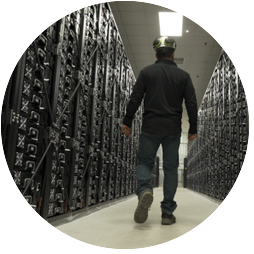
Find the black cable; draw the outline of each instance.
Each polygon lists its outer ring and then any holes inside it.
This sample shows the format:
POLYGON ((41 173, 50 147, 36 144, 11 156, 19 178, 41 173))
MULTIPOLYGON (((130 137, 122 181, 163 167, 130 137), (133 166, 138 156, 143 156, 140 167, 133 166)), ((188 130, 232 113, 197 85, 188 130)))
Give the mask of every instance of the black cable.
MULTIPOLYGON (((65 179, 64 168, 62 173, 61 171, 63 186, 64 184, 63 188, 65 189, 65 192, 68 204, 69 212, 71 209, 70 204, 71 204, 68 193, 65 180, 67 179, 65 179)), ((59 153, 56 147, 56 144, 53 144, 53 147, 55 151, 56 155, 57 165, 59 168, 60 170, 61 166, 59 159, 59 153)))
MULTIPOLYGON (((76 87, 67 103, 64 108, 57 121, 55 124, 56 126, 60 123, 59 122, 64 114, 67 108, 74 97, 79 88, 81 84, 80 79, 76 87)), ((97 45, 97 46, 94 50, 91 56, 86 64, 88 64, 92 58, 94 54, 98 48, 99 45, 97 45)))
MULTIPOLYGON (((77 185, 77 190, 78 192, 78 190, 81 186, 81 184, 87 171, 88 167, 90 163, 90 161, 93 156, 89 154, 89 157, 87 162, 86 167, 83 173, 82 177, 78 186, 77 185)), ((78 198, 77 197, 77 193, 76 191, 76 196, 75 194, 74 199, 78 198)))
POLYGON ((40 74, 43 84, 46 100, 47 104, 50 117, 51 121, 52 124, 54 122, 53 117, 53 115, 49 99, 49 97, 46 86, 43 74, 41 69, 41 65, 38 53, 38 49, 35 40, 33 43, 35 49, 36 59, 37 57, 38 66, 40 74))
POLYGON ((41 159, 38 164, 31 178, 30 179, 30 180, 22 194, 24 196, 27 190, 36 174, 39 168, 47 153, 52 143, 53 143, 51 139, 42 157, 41 158, 41 159))

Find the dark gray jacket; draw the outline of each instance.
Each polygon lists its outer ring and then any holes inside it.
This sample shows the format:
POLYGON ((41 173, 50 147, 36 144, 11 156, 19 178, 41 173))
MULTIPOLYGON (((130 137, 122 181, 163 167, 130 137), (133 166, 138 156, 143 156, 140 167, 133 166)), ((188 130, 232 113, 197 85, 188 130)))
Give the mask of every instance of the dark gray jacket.
POLYGON ((131 127, 134 116, 144 97, 144 110, 142 127, 142 131, 148 134, 163 136, 181 136, 182 103, 184 98, 190 124, 189 133, 193 134, 197 134, 197 104, 195 91, 189 74, 181 69, 172 61, 164 59, 160 59, 152 65, 148 66, 141 71, 136 83, 134 86, 123 122, 127 126, 131 127))

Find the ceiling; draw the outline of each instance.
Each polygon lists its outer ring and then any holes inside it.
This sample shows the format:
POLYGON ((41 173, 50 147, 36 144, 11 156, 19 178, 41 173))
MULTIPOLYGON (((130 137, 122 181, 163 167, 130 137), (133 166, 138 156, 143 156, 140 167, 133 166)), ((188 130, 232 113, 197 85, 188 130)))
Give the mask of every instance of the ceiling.
MULTIPOLYGON (((120 1, 118 2, 109 2, 121 36, 131 65, 137 79, 140 70, 156 61, 155 53, 152 47, 152 43, 155 38, 160 36, 158 11, 166 12, 173 11, 166 8, 155 5, 140 2, 124 1, 120 1)), ((177 49, 175 53, 175 58, 185 58, 184 63, 178 65, 178 67, 188 72, 192 79, 197 96, 198 106, 199 107, 217 61, 221 51, 220 45, 203 29, 198 25, 189 19, 185 17, 183 19, 183 30, 182 37, 173 37, 177 44, 177 49), (188 29, 189 33, 185 33, 188 29)), ((183 131, 188 130, 188 125, 186 111, 184 106, 183 125, 183 131)))

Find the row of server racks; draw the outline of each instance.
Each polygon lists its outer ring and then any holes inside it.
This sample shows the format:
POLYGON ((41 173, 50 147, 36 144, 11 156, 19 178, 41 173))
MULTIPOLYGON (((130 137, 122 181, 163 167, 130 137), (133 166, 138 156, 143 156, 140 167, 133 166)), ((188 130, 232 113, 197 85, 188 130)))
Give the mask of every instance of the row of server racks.
POLYGON ((240 172, 246 153, 248 140, 249 130, 248 110, 246 97, 240 77, 232 62, 224 50, 222 51, 211 78, 204 96, 200 107, 198 111, 198 138, 188 144, 187 172, 187 188, 204 194, 218 200, 224 200, 232 188, 240 172))
POLYGON ((59 20, 40 34, 25 51, 12 74, 5 95, 2 110, 2 139, 6 160, 11 174, 18 188, 24 197, 37 213, 45 219, 53 218, 108 201, 115 200, 134 193, 136 189, 136 176, 135 169, 142 114, 142 107, 137 113, 132 127, 133 131, 132 137, 125 137, 121 132, 122 120, 125 114, 128 101, 135 81, 135 77, 129 62, 120 34, 108 3, 104 3, 84 8, 74 12, 59 20))

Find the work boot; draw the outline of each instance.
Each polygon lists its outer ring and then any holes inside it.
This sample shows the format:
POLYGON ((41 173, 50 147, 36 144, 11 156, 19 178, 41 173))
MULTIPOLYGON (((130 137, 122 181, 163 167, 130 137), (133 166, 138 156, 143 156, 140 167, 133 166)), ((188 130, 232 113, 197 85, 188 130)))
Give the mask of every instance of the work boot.
POLYGON ((153 201, 153 196, 151 192, 147 191, 144 191, 140 196, 137 208, 136 209, 134 215, 134 221, 137 223, 143 223, 147 220, 148 216, 148 211, 153 201))
POLYGON ((162 219, 161 224, 164 225, 170 225, 176 222, 176 219, 174 215, 173 214, 169 215, 165 213, 162 213, 162 219))

